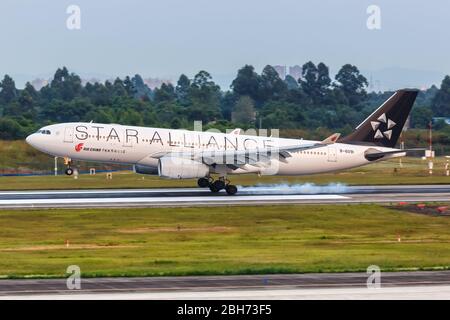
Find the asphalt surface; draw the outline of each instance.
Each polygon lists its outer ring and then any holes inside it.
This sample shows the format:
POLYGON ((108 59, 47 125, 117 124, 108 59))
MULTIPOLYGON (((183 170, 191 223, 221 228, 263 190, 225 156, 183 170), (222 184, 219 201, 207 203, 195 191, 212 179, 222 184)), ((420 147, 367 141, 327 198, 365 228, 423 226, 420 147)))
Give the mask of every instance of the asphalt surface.
POLYGON ((0 192, 0 208, 19 208, 94 207, 149 207, 172 206, 210 206, 233 205, 294 204, 337 203, 384 203, 407 202, 441 202, 450 201, 450 185, 416 185, 394 186, 349 186, 337 184, 322 186, 304 184, 302 185, 275 185, 248 187, 239 187, 239 193, 231 197, 223 191, 218 193, 212 193, 208 190, 197 188, 136 189, 114 189, 43 191, 12 191, 0 192))
MULTIPOLYGON (((367 288, 367 280, 369 275, 365 273, 320 273, 316 274, 259 275, 223 276, 209 276, 126 278, 91 278, 81 279, 81 290, 69 290, 66 283, 67 279, 40 279, 0 280, 0 296, 11 296, 52 294, 80 294, 133 293, 196 292, 207 291, 211 292, 220 291, 253 290, 278 290, 352 288, 367 288)), ((381 288, 401 287, 450 286, 450 271, 416 271, 414 272, 381 272, 381 288)))
MULTIPOLYGON (((345 298, 372 297, 374 291, 367 293, 366 283, 368 275, 364 273, 337 273, 329 274, 321 273, 317 274, 182 277, 128 278, 86 278, 81 280, 81 290, 67 290, 66 279, 12 280, 0 280, 0 298, 18 297, 33 298, 72 297, 135 298, 140 299, 213 298, 282 298, 345 298)), ((207 190, 196 188, 101 190, 24 191, 0 192, 0 208, 69 207, 128 207, 132 206, 149 207, 157 206, 248 205, 291 203, 382 203, 389 202, 450 201, 450 185, 368 186, 354 186, 336 185, 318 186, 305 184, 292 186, 280 185, 242 187, 236 196, 228 196, 224 192, 213 194, 207 190)), ((377 291, 381 297, 401 297, 401 293, 410 294, 404 297, 417 297, 440 298, 445 292, 445 297, 450 298, 450 271, 434 271, 432 272, 383 272, 381 276, 381 286, 389 291, 377 291)))

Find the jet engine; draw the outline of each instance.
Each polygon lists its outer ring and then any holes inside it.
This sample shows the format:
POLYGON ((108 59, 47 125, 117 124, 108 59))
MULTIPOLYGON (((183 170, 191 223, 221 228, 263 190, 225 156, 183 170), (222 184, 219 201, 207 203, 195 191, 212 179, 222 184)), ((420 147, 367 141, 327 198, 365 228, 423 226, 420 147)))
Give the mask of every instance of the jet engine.
POLYGON ((189 159, 173 157, 162 157, 158 163, 158 175, 164 178, 177 179, 201 178, 209 175, 209 167, 203 163, 189 159))
POLYGON ((158 168, 149 166, 141 165, 138 164, 134 166, 134 169, 135 173, 142 174, 154 175, 158 174, 158 168))

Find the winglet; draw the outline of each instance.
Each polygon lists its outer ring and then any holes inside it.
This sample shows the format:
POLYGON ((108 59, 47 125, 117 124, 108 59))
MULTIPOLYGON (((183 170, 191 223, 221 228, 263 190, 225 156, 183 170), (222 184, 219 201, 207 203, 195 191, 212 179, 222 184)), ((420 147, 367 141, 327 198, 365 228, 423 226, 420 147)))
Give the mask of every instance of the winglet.
POLYGON ((333 134, 322 141, 321 144, 326 144, 326 145, 330 144, 334 144, 339 138, 341 134, 339 133, 335 133, 333 134))

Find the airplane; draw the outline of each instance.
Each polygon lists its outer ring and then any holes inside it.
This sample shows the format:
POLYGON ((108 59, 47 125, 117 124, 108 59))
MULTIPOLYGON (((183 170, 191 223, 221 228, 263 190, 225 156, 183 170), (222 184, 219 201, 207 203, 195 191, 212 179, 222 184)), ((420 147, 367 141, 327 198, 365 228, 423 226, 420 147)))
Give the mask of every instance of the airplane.
POLYGON ((46 126, 26 137, 26 142, 35 148, 54 157, 62 157, 65 161, 67 175, 73 175, 72 160, 77 160, 132 165, 137 174, 157 174, 161 177, 171 179, 198 179, 197 183, 199 187, 208 188, 214 193, 224 190, 230 195, 236 194, 238 190, 228 179, 228 175, 253 173, 260 175, 300 175, 324 173, 353 168, 388 159, 404 156, 409 152, 424 149, 396 149, 396 144, 418 93, 416 89, 403 89, 397 91, 369 116, 349 135, 341 138, 339 133, 334 134, 322 141, 316 141, 258 136, 241 134, 239 128, 230 133, 201 132, 173 129, 140 127, 115 124, 105 124, 81 122, 55 124, 46 126), (211 174, 217 174, 220 178, 214 179, 211 174))

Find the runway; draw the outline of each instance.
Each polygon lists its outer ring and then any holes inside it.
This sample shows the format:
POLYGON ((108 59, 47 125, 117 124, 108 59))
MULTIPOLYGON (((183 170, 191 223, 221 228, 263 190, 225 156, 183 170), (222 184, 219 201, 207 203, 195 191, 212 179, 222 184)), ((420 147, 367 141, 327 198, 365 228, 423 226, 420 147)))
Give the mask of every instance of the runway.
POLYGON ((223 191, 216 194, 204 189, 196 188, 135 189, 113 189, 46 191, 10 191, 0 192, 0 208, 72 208, 95 207, 126 207, 199 206, 248 205, 287 204, 308 204, 383 203, 412 202, 443 202, 450 201, 450 185, 412 185, 378 186, 349 186, 337 184, 322 186, 309 184, 295 185, 282 185, 263 185, 251 187, 239 187, 239 193, 233 196, 229 196, 223 191))
POLYGON ((368 275, 364 273, 329 273, 307 274, 264 275, 216 276, 166 277, 134 278, 91 278, 81 279, 81 290, 67 290, 66 279, 19 280, 0 280, 0 299, 178 299, 318 299, 343 298, 347 299, 386 298, 392 299, 413 298, 450 299, 450 271, 418 271, 414 272, 381 272, 381 288, 367 288, 367 281, 368 275))

